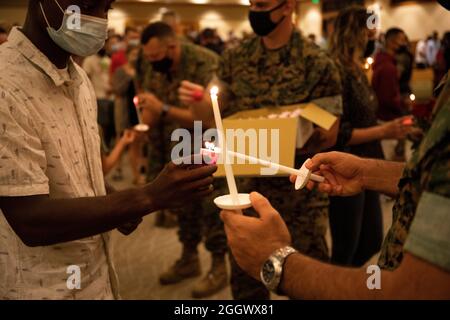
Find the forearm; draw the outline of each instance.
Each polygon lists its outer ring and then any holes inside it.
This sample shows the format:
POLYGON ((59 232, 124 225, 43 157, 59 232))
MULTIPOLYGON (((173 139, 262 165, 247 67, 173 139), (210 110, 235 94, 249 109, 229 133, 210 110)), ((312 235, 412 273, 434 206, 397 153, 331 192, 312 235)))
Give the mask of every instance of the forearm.
POLYGON ((396 196, 398 193, 398 183, 402 176, 404 170, 405 164, 400 162, 391 162, 382 160, 368 159, 361 159, 365 162, 362 165, 363 169, 363 173, 362 182, 365 189, 376 191, 390 196, 396 196))
POLYGON ((202 121, 204 127, 207 128, 211 128, 215 127, 213 110, 212 107, 211 103, 205 100, 202 101, 202 102, 190 107, 191 113, 193 117, 196 121, 202 121))
POLYGON ((322 300, 351 299, 373 299, 377 298, 377 290, 369 290, 366 284, 368 276, 363 269, 345 268, 321 262, 300 254, 295 254, 288 257, 285 264, 281 285, 281 289, 283 293, 294 299, 318 299, 322 300))
POLYGON ((352 268, 340 267, 318 261, 300 254, 295 254, 288 257, 285 264, 282 281, 280 285, 281 290, 290 297, 296 299, 320 299, 324 300, 347 299, 360 300, 429 299, 450 299, 449 274, 444 270, 410 254, 406 251, 402 263, 395 271, 379 270, 379 274, 372 270, 368 271, 364 268, 352 268), (378 281, 376 288, 371 287, 378 281))
POLYGON ((184 109, 176 107, 171 107, 168 112, 166 116, 171 121, 177 122, 181 127, 188 129, 192 129, 194 125, 194 121, 197 120, 190 109, 184 109))
POLYGON ((6 216, 16 215, 14 219, 8 219, 14 230, 25 243, 30 246, 43 246, 80 239, 96 235, 116 228, 130 221, 139 219, 147 214, 157 210, 150 196, 146 195, 142 189, 137 189, 113 193, 109 196, 66 199, 51 199, 44 196, 24 198, 19 209, 2 204, 2 209, 5 208, 6 216))
POLYGON ((104 175, 106 175, 116 166, 119 161, 122 154, 125 148, 126 147, 124 143, 119 140, 119 141, 108 156, 104 156, 102 161, 103 167, 103 171, 104 175))
POLYGON ((352 132, 351 138, 347 144, 347 145, 351 146, 354 145, 358 145, 371 142, 374 141, 382 140, 384 137, 384 133, 381 126, 374 126, 368 128, 354 129, 352 132))

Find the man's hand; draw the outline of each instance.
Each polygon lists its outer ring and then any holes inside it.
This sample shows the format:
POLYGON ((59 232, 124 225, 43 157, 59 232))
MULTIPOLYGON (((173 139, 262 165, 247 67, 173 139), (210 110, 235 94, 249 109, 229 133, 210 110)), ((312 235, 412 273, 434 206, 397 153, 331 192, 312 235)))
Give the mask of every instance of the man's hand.
MULTIPOLYGON (((349 154, 337 152, 326 153, 318 154, 311 159, 311 161, 306 164, 306 167, 314 173, 319 174, 325 177, 325 182, 318 184, 319 191, 335 196, 349 196, 357 194, 364 190, 363 170, 365 161, 358 157, 349 154)), ((309 190, 313 189, 317 184, 311 181, 306 185, 309 190)), ((296 176, 291 176, 290 178, 291 182, 295 183, 296 176)))
POLYGON ((161 209, 167 208, 180 207, 192 202, 196 199, 204 197, 213 192, 213 179, 212 175, 217 171, 217 166, 213 165, 186 165, 188 164, 176 165, 172 162, 165 166, 163 170, 155 180, 145 187, 145 192, 150 195, 156 208, 161 209))
POLYGON ((252 193, 250 196, 253 207, 259 214, 260 218, 247 217, 232 211, 222 211, 221 218, 224 223, 229 245, 234 257, 241 268, 254 278, 259 280, 260 269, 263 264, 269 257, 276 250, 291 244, 291 238, 288 230, 283 220, 277 211, 271 205, 267 199, 258 193, 252 193))
POLYGON ((205 88, 203 86, 187 81, 182 81, 180 86, 178 90, 179 96, 180 101, 181 101, 186 105, 195 105, 196 103, 200 103, 205 99, 207 99, 206 94, 205 88))
POLYGON ((117 230, 121 233, 126 236, 130 235, 131 233, 135 231, 142 222, 143 220, 141 217, 140 219, 134 220, 127 223, 117 228, 117 230))
POLYGON ((163 105, 165 104, 154 95, 155 94, 149 93, 143 93, 138 95, 139 100, 138 107, 149 111, 155 115, 160 116, 163 110, 163 105))

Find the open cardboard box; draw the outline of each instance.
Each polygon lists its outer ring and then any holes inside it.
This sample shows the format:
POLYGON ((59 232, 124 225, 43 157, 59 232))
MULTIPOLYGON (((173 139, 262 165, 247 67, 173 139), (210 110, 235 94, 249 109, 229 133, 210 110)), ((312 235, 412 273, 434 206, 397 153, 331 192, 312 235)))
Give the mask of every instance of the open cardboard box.
MULTIPOLYGON (((235 134, 232 142, 228 137, 227 142, 228 150, 255 156, 262 159, 278 163, 286 166, 293 167, 295 162, 296 149, 300 149, 304 146, 311 136, 313 132, 313 124, 314 124, 326 130, 330 129, 336 121, 337 117, 312 103, 306 103, 281 107, 265 108, 239 112, 223 120, 224 130, 230 129, 239 130, 235 134), (300 115, 294 118, 279 118, 269 119, 268 115, 277 115, 291 111, 300 110, 296 112, 300 115), (257 139, 257 144, 250 144, 250 131, 256 132, 257 139), (278 158, 272 154, 272 149, 278 154, 278 158), (265 142, 261 137, 266 137, 265 142)), ((262 165, 247 163, 243 164, 242 161, 230 156, 232 162, 234 175, 238 177, 247 176, 261 176, 262 165)), ((219 165, 216 177, 224 177, 225 173, 223 165, 219 165)), ((278 172, 277 176, 286 175, 278 172)))

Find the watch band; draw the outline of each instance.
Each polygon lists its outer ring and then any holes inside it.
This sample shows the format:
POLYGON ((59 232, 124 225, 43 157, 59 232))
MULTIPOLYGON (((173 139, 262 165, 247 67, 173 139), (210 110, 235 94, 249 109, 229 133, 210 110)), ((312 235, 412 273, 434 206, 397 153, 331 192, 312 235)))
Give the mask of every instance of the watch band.
POLYGON ((292 254, 298 252, 290 246, 287 246, 276 250, 268 259, 263 265, 261 271, 261 279, 264 284, 268 290, 273 291, 271 292, 279 293, 279 286, 281 282, 283 273, 283 268, 287 257, 292 254), (274 270, 274 275, 270 281, 264 280, 264 266, 269 263, 273 264, 274 270))
POLYGON ((163 104, 161 115, 162 118, 166 117, 171 107, 168 105, 167 104, 163 104))
POLYGON ((297 250, 290 246, 278 249, 275 253, 275 256, 279 259, 282 266, 281 273, 279 277, 279 282, 278 282, 276 290, 274 292, 279 295, 284 295, 281 291, 280 286, 282 279, 282 278, 284 271, 284 267, 286 260, 290 255, 298 252, 297 250))

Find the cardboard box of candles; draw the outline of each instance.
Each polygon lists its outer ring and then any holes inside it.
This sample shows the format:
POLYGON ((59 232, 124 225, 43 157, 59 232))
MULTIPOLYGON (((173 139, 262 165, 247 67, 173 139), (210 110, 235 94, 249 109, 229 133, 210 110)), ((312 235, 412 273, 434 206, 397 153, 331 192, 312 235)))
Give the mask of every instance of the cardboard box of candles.
MULTIPOLYGON (((223 124, 228 150, 247 155, 289 167, 294 167, 296 150, 303 148, 313 133, 313 124, 327 130, 331 128, 337 119, 337 117, 312 103, 273 108, 266 108, 239 112, 223 120, 223 124)), ((286 172, 269 170, 263 165, 233 155, 229 155, 232 165, 234 175, 238 177, 249 176, 286 176, 286 172)), ((225 177, 224 165, 219 164, 219 168, 215 177, 225 177)))

